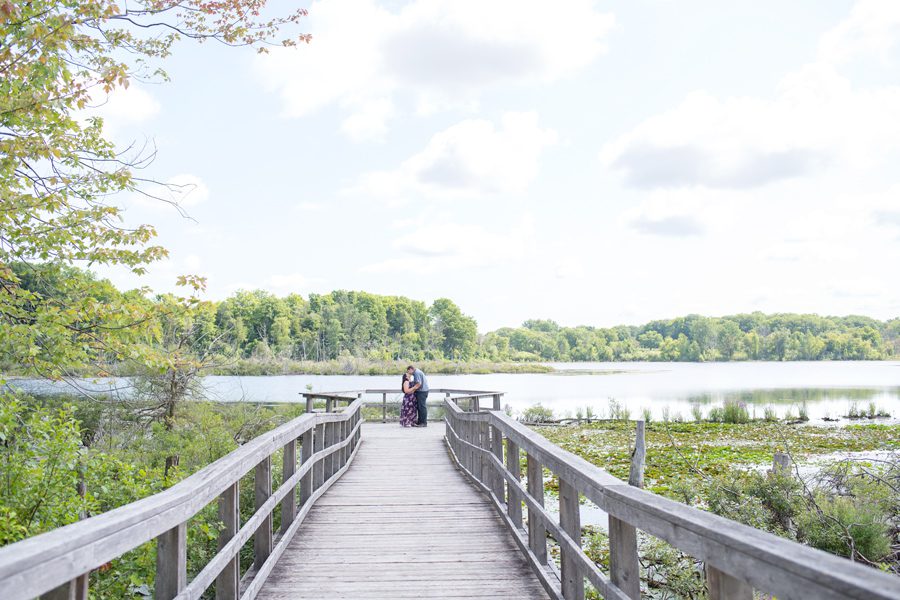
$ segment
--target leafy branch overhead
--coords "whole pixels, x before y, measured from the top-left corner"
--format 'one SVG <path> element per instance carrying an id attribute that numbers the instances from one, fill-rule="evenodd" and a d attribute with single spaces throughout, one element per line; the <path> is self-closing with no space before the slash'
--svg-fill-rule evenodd
<path id="1" fill-rule="evenodd" d="M 211 40 L 229 46 L 249 46 L 263 52 L 272 44 L 291 46 L 311 39 L 301 32 L 273 42 L 282 29 L 294 27 L 307 12 L 301 8 L 280 16 L 266 16 L 266 0 L 141 0 L 124 3 L 113 0 L 39 0 L 24 2 L 0 1 L 0 253 L 0 351 L 49 375 L 59 375 L 58 359 L 77 359 L 87 348 L 108 343 L 112 331 L 123 331 L 129 322 L 136 326 L 147 321 L 141 303 L 133 300 L 101 307 L 104 284 L 80 278 L 74 283 L 66 282 L 62 265 L 121 265 L 141 275 L 150 263 L 166 257 L 166 249 L 152 243 L 157 231 L 149 224 L 127 225 L 119 198 L 124 191 L 165 201 L 167 186 L 139 174 L 152 161 L 155 151 L 133 146 L 118 148 L 104 133 L 103 120 L 86 112 L 135 79 L 165 81 L 166 73 L 157 63 L 171 54 L 178 39 Z M 20 286 L 22 274 L 11 265 L 44 265 L 32 275 L 45 275 L 66 288 L 67 303 L 64 307 Z M 203 284 L 194 277 L 183 281 L 198 290 Z"/>

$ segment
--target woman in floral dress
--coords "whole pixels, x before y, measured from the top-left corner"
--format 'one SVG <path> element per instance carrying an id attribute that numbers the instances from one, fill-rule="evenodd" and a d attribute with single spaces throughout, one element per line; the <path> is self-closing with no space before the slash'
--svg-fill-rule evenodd
<path id="1" fill-rule="evenodd" d="M 421 386 L 414 383 L 412 374 L 404 373 L 402 383 L 402 390 L 404 394 L 400 414 L 400 423 L 402 427 L 407 427 L 416 426 L 417 418 L 417 403 L 415 395 L 415 391 Z"/>

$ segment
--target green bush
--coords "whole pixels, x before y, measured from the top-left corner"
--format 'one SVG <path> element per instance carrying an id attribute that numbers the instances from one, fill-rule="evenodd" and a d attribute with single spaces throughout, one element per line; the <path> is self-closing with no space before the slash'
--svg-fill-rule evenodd
<path id="1" fill-rule="evenodd" d="M 858 554 L 873 562 L 880 561 L 890 553 L 891 545 L 885 513 L 875 504 L 870 504 L 853 498 L 842 496 L 829 497 L 819 493 L 816 498 L 816 503 L 823 513 L 811 510 L 802 514 L 798 520 L 798 532 L 809 545 L 834 554 L 849 557 Z"/>
<path id="2" fill-rule="evenodd" d="M 538 403 L 524 410 L 520 418 L 521 421 L 528 423 L 545 423 L 553 420 L 554 418 L 553 410 L 545 407 Z"/>
<path id="3" fill-rule="evenodd" d="M 725 401 L 723 408 L 723 420 L 725 423 L 742 424 L 750 422 L 750 416 L 745 403 L 744 402 L 730 401 Z"/>

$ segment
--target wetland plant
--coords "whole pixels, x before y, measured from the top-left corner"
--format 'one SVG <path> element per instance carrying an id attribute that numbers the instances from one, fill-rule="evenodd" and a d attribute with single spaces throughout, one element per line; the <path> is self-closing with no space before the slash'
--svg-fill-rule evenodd
<path id="1" fill-rule="evenodd" d="M 808 410 L 807 404 L 804 400 L 798 407 L 798 419 L 802 421 L 809 421 Z"/>
<path id="2" fill-rule="evenodd" d="M 642 411 L 642 416 L 645 423 L 650 423 L 652 419 L 652 414 L 650 409 L 648 408 L 643 408 Z"/>
<path id="3" fill-rule="evenodd" d="M 777 422 L 778 418 L 777 413 L 774 407 L 769 405 L 764 408 L 764 420 L 767 422 Z"/>
<path id="4" fill-rule="evenodd" d="M 612 420 L 626 421 L 630 419 L 630 410 L 613 398 L 609 398 L 609 418 Z"/>
<path id="5" fill-rule="evenodd" d="M 723 408 L 724 423 L 738 423 L 742 424 L 750 422 L 750 416 L 745 402 L 739 401 L 726 401 Z"/>
<path id="6" fill-rule="evenodd" d="M 694 404 L 691 408 L 692 417 L 695 422 L 699 423 L 703 421 L 703 414 L 702 409 L 699 404 Z"/>
<path id="7" fill-rule="evenodd" d="M 554 417 L 553 410 L 549 408 L 544 407 L 539 403 L 525 409 L 522 414 L 520 420 L 527 423 L 544 423 L 552 421 Z"/>

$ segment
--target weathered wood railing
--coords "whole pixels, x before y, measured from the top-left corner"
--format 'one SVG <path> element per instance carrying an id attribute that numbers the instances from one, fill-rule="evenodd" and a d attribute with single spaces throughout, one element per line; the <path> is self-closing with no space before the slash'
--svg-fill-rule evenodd
<path id="1" fill-rule="evenodd" d="M 398 388 L 375 388 L 326 393 L 308 392 L 299 393 L 305 400 L 308 412 L 312 412 L 317 401 L 325 401 L 326 412 L 331 405 L 329 400 L 335 396 L 360 395 L 365 399 L 365 405 L 369 407 L 381 406 L 382 423 L 399 420 L 399 410 L 402 405 L 402 391 Z M 482 399 L 488 398 L 493 399 L 502 397 L 504 393 L 493 391 L 478 391 L 447 388 L 430 389 L 428 404 L 428 408 L 443 407 L 444 400 L 454 394 L 457 401 L 467 401 L 470 406 L 479 406 Z M 397 409 L 397 414 L 389 416 L 388 407 Z M 370 400 L 365 396 L 376 396 L 375 400 Z M 388 397 L 397 398 L 396 400 L 388 400 Z M 376 399 L 380 395 L 380 400 Z"/>
<path id="2" fill-rule="evenodd" d="M 876 570 L 667 499 L 627 484 L 588 462 L 560 448 L 501 412 L 498 395 L 490 411 L 479 411 L 479 398 L 464 397 L 470 411 L 464 411 L 459 404 L 463 397 L 445 399 L 446 440 L 455 461 L 473 481 L 487 493 L 552 598 L 583 599 L 586 579 L 604 598 L 637 599 L 641 594 L 637 537 L 638 529 L 666 542 L 705 563 L 710 599 L 715 600 L 753 600 L 753 589 L 784 599 L 840 599 L 895 600 L 900 598 L 900 579 Z M 607 577 L 582 550 L 579 497 L 583 495 L 609 514 L 610 569 Z M 544 507 L 544 468 L 557 477 L 559 486 L 559 520 Z M 560 552 L 560 572 L 548 558 L 548 534 L 558 543 Z M 526 454 L 526 484 L 522 484 L 521 452 Z M 527 529 L 523 527 L 523 502 L 527 512 Z"/>
<path id="3" fill-rule="evenodd" d="M 156 600 L 197 599 L 213 584 L 217 599 L 252 599 L 314 503 L 350 465 L 360 445 L 362 399 L 357 395 L 330 395 L 327 413 L 306 414 L 258 437 L 163 492 L 97 516 L 0 549 L 0 599 L 21 600 L 33 598 L 87 600 L 89 572 L 147 542 L 157 539 Z M 219 517 L 225 527 L 219 533 L 217 553 L 191 581 L 187 581 L 187 522 L 207 505 L 218 500 Z M 241 477 L 254 470 L 255 511 L 246 523 L 240 524 L 239 489 Z M 276 490 L 272 490 L 271 456 L 283 449 L 283 480 Z M 253 537 L 253 566 L 244 574 L 240 574 L 239 551 Z M 281 530 L 273 533 L 273 513 L 280 504 Z M 330 411 L 339 403 L 348 404 L 341 413 Z M 301 456 L 297 461 L 297 441 Z"/>

